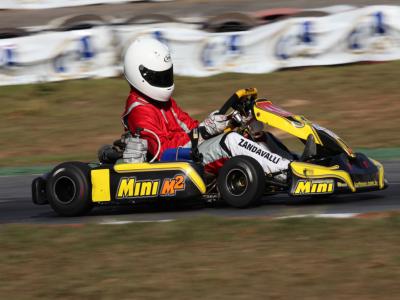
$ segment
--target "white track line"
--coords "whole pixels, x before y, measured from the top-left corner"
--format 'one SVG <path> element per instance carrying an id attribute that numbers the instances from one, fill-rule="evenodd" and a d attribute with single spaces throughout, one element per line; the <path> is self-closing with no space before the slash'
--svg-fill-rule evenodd
<path id="1" fill-rule="evenodd" d="M 279 219 L 302 218 L 311 217 L 318 218 L 337 218 L 335 219 L 350 218 L 355 217 L 359 215 L 359 213 L 327 213 L 325 214 L 306 214 L 292 215 L 273 218 L 274 219 Z M 174 219 L 164 219 L 160 220 L 105 220 L 98 222 L 98 224 L 103 225 L 122 225 L 136 223 L 165 223 L 174 221 Z"/>
<path id="2" fill-rule="evenodd" d="M 324 214 L 305 214 L 293 215 L 278 217 L 275 219 L 280 219 L 299 218 L 311 217 L 318 218 L 335 218 L 339 219 L 344 218 L 352 218 L 357 216 L 361 213 L 326 213 Z"/>

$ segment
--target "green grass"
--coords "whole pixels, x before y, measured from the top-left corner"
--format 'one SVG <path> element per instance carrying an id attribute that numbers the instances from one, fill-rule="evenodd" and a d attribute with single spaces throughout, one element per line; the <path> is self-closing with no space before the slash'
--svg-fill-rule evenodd
<path id="1" fill-rule="evenodd" d="M 0 226 L 1 262 L 0 299 L 230 299 L 398 299 L 400 288 L 398 281 L 400 274 L 400 217 L 392 216 L 379 219 L 334 220 L 309 218 L 281 220 L 200 218 L 163 223 L 116 225 L 86 225 L 78 227 L 58 226 L 6 225 Z"/>
<path id="2" fill-rule="evenodd" d="M 399 124 L 398 120 L 400 113 L 400 89 L 398 84 L 400 75 L 400 61 L 386 63 L 297 69 L 259 75 L 237 74 L 227 74 L 206 78 L 176 78 L 176 87 L 175 98 L 192 116 L 201 119 L 209 112 L 220 107 L 225 100 L 238 88 L 256 86 L 259 90 L 259 95 L 269 98 L 279 105 L 295 113 L 303 114 L 312 120 L 337 132 L 354 148 L 395 148 L 400 146 Z M 128 92 L 128 86 L 122 78 L 95 80 L 77 80 L 43 84 L 0 87 L 0 148 L 0 166 L 42 165 L 69 159 L 96 160 L 96 151 L 102 144 L 109 143 L 118 138 L 122 131 L 120 119 Z"/>

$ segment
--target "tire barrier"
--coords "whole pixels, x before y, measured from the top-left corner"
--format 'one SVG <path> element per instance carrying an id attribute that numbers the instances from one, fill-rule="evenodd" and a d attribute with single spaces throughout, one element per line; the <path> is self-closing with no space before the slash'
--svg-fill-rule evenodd
<path id="1" fill-rule="evenodd" d="M 54 30 L 63 31 L 69 31 L 76 30 L 89 29 L 98 26 L 104 26 L 108 23 L 101 17 L 97 15 L 89 14 L 85 14 L 83 15 L 79 15 L 67 16 L 59 19 L 52 22 L 55 26 Z"/>
<path id="2" fill-rule="evenodd" d="M 214 32 L 227 32 L 246 31 L 251 29 L 258 24 L 256 20 L 250 16 L 242 13 L 228 13 L 212 17 L 206 21 L 203 29 L 207 31 Z"/>
<path id="3" fill-rule="evenodd" d="M 25 36 L 29 34 L 29 33 L 22 29 L 16 28 L 0 28 L 0 39 L 10 39 Z"/>
<path id="4" fill-rule="evenodd" d="M 28 1 L 24 0 L 2 0 L 0 3 L 0 10 L 3 9 L 47 9 L 67 7 L 82 6 L 90 5 L 107 4 L 116 4 L 132 2 L 139 2 L 144 0 L 56 0 L 58 1 L 50 0 L 32 0 Z M 146 0 L 149 2 L 156 2 L 167 1 L 169 0 Z"/>

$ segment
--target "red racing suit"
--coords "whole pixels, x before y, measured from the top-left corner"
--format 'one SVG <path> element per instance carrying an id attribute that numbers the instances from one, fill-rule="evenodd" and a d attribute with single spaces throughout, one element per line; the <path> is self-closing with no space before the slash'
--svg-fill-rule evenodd
<path id="1" fill-rule="evenodd" d="M 189 135 L 190 131 L 199 126 L 199 122 L 193 119 L 186 113 L 179 108 L 174 99 L 164 103 L 152 101 L 152 100 L 133 89 L 128 97 L 122 119 L 124 127 L 134 133 L 137 127 L 145 128 L 154 132 L 159 137 L 161 144 L 161 148 L 158 158 L 160 158 L 165 150 L 169 148 L 186 147 L 191 147 L 191 141 Z M 216 174 L 228 158 L 239 155 L 246 155 L 254 158 L 260 163 L 266 173 L 272 173 L 287 169 L 290 161 L 282 157 L 276 153 L 271 152 L 267 146 L 262 143 L 257 143 L 247 139 L 235 132 L 217 135 L 201 143 L 198 148 L 203 157 L 203 162 L 206 171 Z M 148 132 L 142 131 L 141 136 L 148 141 L 148 151 L 153 156 L 157 153 L 158 145 L 156 138 Z"/>
<path id="2" fill-rule="evenodd" d="M 125 110 L 122 116 L 122 120 L 125 127 L 130 129 L 133 134 L 136 128 L 145 128 L 150 130 L 157 134 L 161 143 L 160 153 L 158 159 L 162 156 L 163 151 L 169 148 L 186 147 L 191 147 L 189 134 L 192 129 L 198 127 L 199 122 L 193 119 L 176 104 L 175 100 L 171 98 L 167 103 L 152 101 L 147 97 L 137 91 L 132 89 L 126 102 Z M 155 155 L 158 147 L 157 141 L 153 135 L 144 131 L 140 135 L 148 141 L 148 150 L 151 155 Z"/>

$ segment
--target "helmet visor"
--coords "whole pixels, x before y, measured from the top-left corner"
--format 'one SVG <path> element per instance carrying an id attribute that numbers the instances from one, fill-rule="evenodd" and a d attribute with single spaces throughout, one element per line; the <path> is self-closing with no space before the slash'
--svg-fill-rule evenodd
<path id="1" fill-rule="evenodd" d="M 162 71 L 154 71 L 145 67 L 146 66 L 140 65 L 139 70 L 143 78 L 151 85 L 157 87 L 169 87 L 173 85 L 173 66 L 170 68 L 166 70 Z"/>

